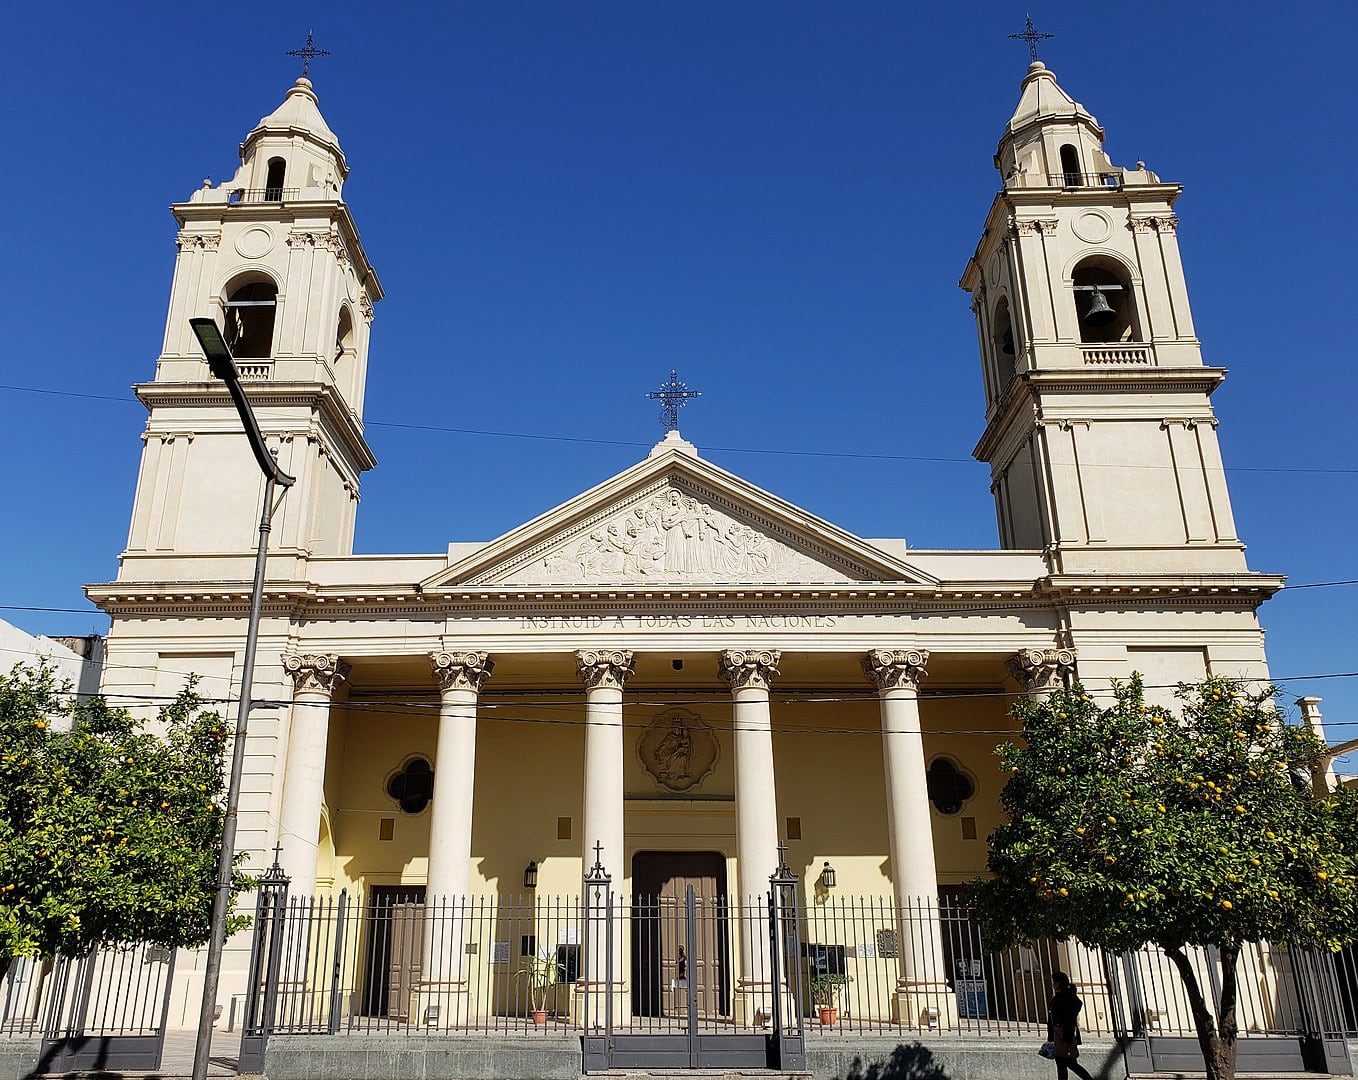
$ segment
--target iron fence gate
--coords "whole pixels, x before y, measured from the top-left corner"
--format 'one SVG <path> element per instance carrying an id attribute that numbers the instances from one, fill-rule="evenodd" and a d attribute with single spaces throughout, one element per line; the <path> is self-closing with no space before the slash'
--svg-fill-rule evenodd
<path id="1" fill-rule="evenodd" d="M 81 958 L 58 957 L 50 972 L 42 1029 L 39 1071 L 46 1073 L 97 1070 L 154 1070 L 160 1067 L 174 967 L 174 949 L 143 943 L 104 946 Z"/>
<path id="2" fill-rule="evenodd" d="M 689 883 L 682 896 L 644 895 L 622 900 L 614 896 L 606 875 L 587 880 L 581 1011 L 584 1072 L 618 1069 L 801 1069 L 805 1062 L 803 1018 L 804 989 L 797 964 L 800 937 L 794 881 L 775 879 L 768 895 L 745 898 L 701 894 Z"/>

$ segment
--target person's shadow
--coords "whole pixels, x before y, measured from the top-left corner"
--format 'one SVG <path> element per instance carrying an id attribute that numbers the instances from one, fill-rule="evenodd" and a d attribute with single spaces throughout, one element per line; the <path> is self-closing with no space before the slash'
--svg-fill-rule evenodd
<path id="1" fill-rule="evenodd" d="M 865 1068 L 861 1057 L 855 1057 L 844 1080 L 950 1080 L 948 1073 L 938 1062 L 932 1052 L 920 1043 L 916 1042 L 911 1044 L 899 1044 L 886 1062 L 873 1062 Z"/>

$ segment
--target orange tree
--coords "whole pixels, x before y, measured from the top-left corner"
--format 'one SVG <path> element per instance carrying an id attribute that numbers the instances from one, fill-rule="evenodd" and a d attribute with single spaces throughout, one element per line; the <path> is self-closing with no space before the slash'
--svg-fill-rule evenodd
<path id="1" fill-rule="evenodd" d="M 1013 711 L 1022 726 L 1022 741 L 997 748 L 1010 777 L 1000 797 L 1010 819 L 988 838 L 990 878 L 972 884 L 987 941 L 995 948 L 1042 936 L 1077 937 L 1089 945 L 1120 952 L 1152 944 L 1163 950 L 1184 983 L 1209 1080 L 1228 1080 L 1235 1074 L 1237 962 L 1243 943 L 1262 941 L 1336 949 L 1358 936 L 1358 798 L 1352 790 L 1315 800 L 1308 774 L 1321 747 L 1307 730 L 1285 722 L 1274 706 L 1275 690 L 1252 693 L 1240 682 L 1219 678 L 1178 688 L 1179 712 L 1145 704 L 1140 677 L 1115 687 L 1111 705 L 1101 706 L 1078 686 L 1044 701 L 1024 700 Z M 1223 965 L 1219 1001 L 1208 999 L 1187 953 L 1193 946 L 1214 946 Z"/>
<path id="2" fill-rule="evenodd" d="M 16 956 L 82 955 L 102 942 L 148 941 L 169 946 L 197 946 L 207 941 L 222 824 L 226 728 L 215 713 L 204 711 L 191 685 L 160 712 L 157 735 L 124 709 L 110 707 L 101 697 L 77 703 L 56 681 L 50 668 L 42 664 L 0 674 L 0 978 Z M 235 892 L 249 883 L 238 875 Z"/>

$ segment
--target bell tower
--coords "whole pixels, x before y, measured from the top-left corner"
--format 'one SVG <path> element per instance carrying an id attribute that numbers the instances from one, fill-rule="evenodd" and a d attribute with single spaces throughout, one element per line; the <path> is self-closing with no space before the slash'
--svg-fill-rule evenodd
<path id="1" fill-rule="evenodd" d="M 208 181 L 186 201 L 171 206 L 180 230 L 164 340 L 154 380 L 135 387 L 149 414 L 122 577 L 139 576 L 138 562 L 252 550 L 263 481 L 255 466 L 224 384 L 212 378 L 189 324 L 190 317 L 211 316 L 224 331 L 269 448 L 297 482 L 280 504 L 270 546 L 279 556 L 340 555 L 351 553 L 360 475 L 376 464 L 363 436 L 362 415 L 370 326 L 382 290 L 341 193 L 348 169 L 342 149 L 321 114 L 311 82 L 303 76 L 291 87 L 281 105 L 257 124 L 240 146 L 240 164 L 231 180 L 214 186 Z"/>
<path id="2" fill-rule="evenodd" d="M 1054 573 L 1119 572 L 1243 572 L 1245 551 L 1235 532 L 1209 397 L 1226 375 L 1223 369 L 1204 365 L 1195 332 L 1177 242 L 1174 204 L 1182 189 L 1138 164 L 1130 169 L 1114 165 L 1103 149 L 1104 131 L 1095 118 L 1063 90 L 1043 63 L 1034 59 L 1022 83 L 1020 100 L 1000 139 L 995 161 L 1003 182 L 961 281 L 976 317 L 986 399 L 986 427 L 973 455 L 990 465 L 1002 547 L 1046 550 Z"/>

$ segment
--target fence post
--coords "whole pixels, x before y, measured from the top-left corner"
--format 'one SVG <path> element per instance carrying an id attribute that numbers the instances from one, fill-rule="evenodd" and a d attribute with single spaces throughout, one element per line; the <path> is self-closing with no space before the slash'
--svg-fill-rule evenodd
<path id="1" fill-rule="evenodd" d="M 596 862 L 584 877 L 584 930 L 581 954 L 580 983 L 583 997 L 582 1016 L 583 1072 L 600 1071 L 610 1067 L 613 1030 L 613 896 L 610 877 L 602 863 L 602 844 L 595 843 Z M 601 968 L 604 988 L 604 1015 L 602 1026 L 597 1016 L 598 1002 L 596 996 Z M 603 938 L 602 965 L 598 953 L 600 932 Z"/>
<path id="2" fill-rule="evenodd" d="M 805 1050 L 800 975 L 797 965 L 800 949 L 800 936 L 798 926 L 797 876 L 786 863 L 786 844 L 779 844 L 779 864 L 770 878 L 768 902 L 770 920 L 770 979 L 773 990 L 773 1043 L 770 1049 L 769 1068 L 799 1072 L 805 1069 Z"/>
<path id="3" fill-rule="evenodd" d="M 268 1036 L 273 1028 L 284 925 L 287 908 L 289 880 L 278 863 L 279 848 L 275 848 L 275 861 L 261 878 L 256 900 L 255 921 L 248 975 L 247 992 L 239 1060 L 239 1072 L 250 1074 L 264 1073 L 264 1058 Z"/>
<path id="4" fill-rule="evenodd" d="M 333 955 L 331 992 L 330 996 L 328 1030 L 330 1034 L 336 1034 L 340 1029 L 340 1014 L 342 1002 L 342 985 L 347 903 L 347 889 L 341 891 L 337 906 L 334 950 Z"/>

